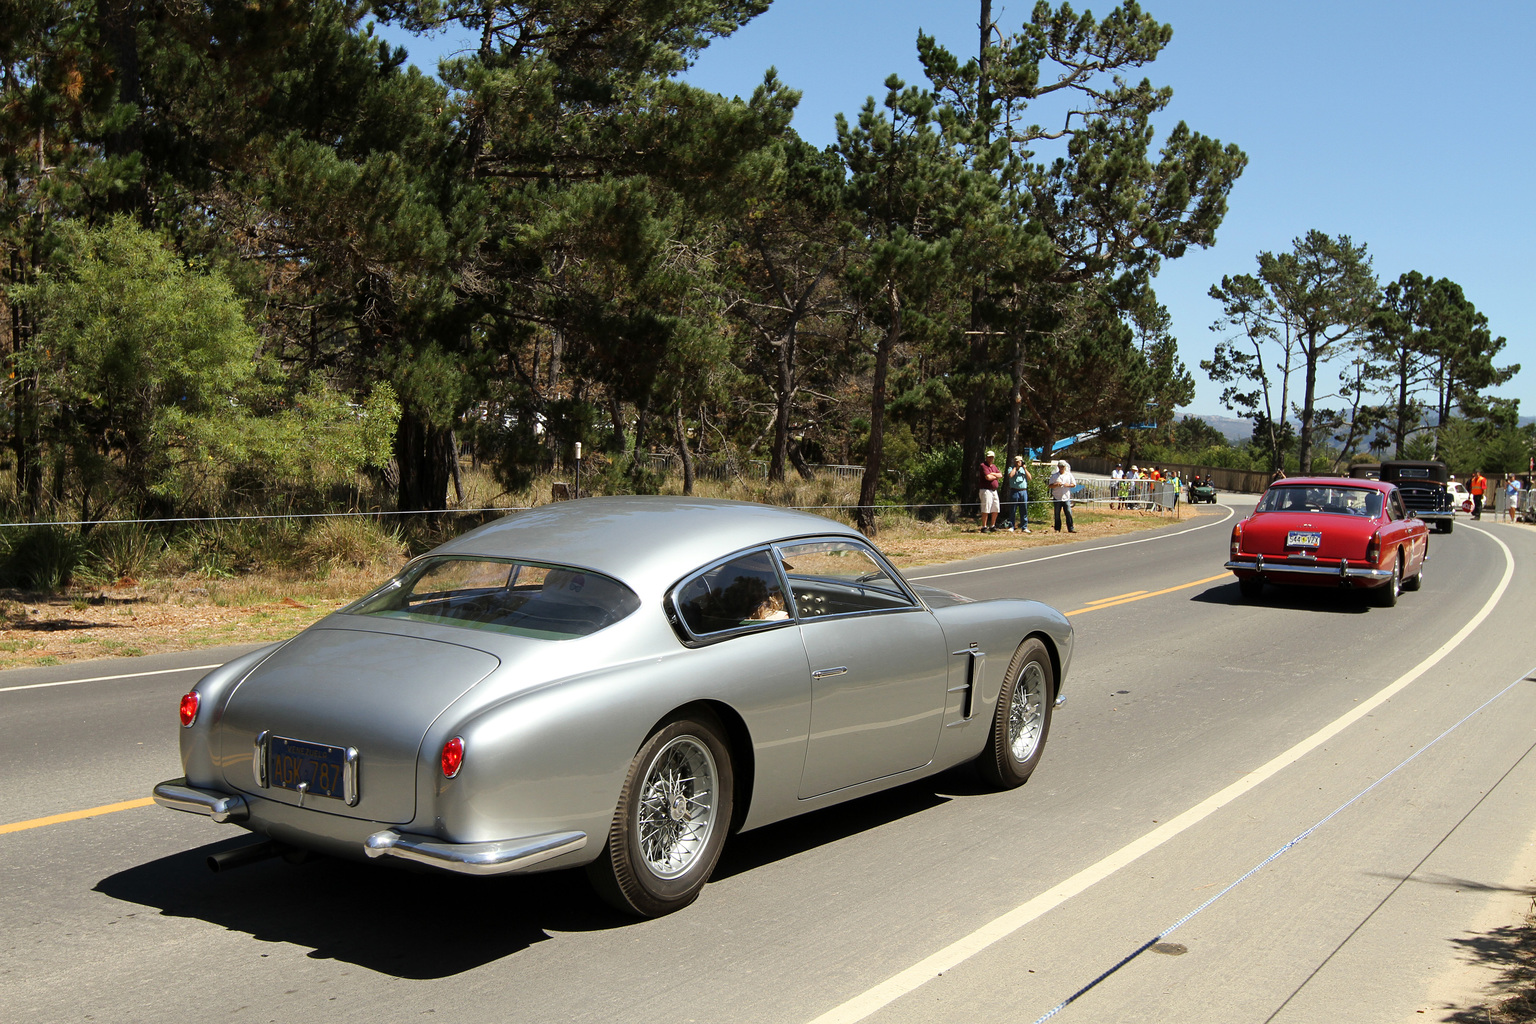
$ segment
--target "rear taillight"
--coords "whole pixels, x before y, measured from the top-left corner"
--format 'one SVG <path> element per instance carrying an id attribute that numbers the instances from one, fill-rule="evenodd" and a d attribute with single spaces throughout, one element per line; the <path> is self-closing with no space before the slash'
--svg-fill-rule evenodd
<path id="1" fill-rule="evenodd" d="M 200 696 L 197 691 L 190 691 L 181 698 L 179 709 L 180 720 L 183 727 L 190 727 L 195 723 L 200 705 Z"/>
<path id="2" fill-rule="evenodd" d="M 440 761 L 442 772 L 445 778 L 454 778 L 462 766 L 464 754 L 464 743 L 462 739 L 456 736 L 445 743 L 442 749 Z"/>
<path id="3" fill-rule="evenodd" d="M 1372 535 L 1366 550 L 1366 559 L 1369 564 L 1374 565 L 1379 564 L 1381 551 L 1379 533 Z"/>
<path id="4" fill-rule="evenodd" d="M 1238 556 L 1241 549 L 1242 527 L 1242 521 L 1234 525 L 1231 536 L 1230 547 L 1230 556 L 1234 558 Z"/>

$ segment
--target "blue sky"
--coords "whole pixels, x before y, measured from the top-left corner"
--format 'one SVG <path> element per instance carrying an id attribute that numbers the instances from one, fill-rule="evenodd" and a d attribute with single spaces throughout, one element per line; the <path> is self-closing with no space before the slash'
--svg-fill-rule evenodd
<path id="1" fill-rule="evenodd" d="M 1536 414 L 1535 197 L 1536 126 L 1530 46 L 1536 38 L 1536 4 L 1525 0 L 1470 0 L 1457 4 L 1419 0 L 1298 0 L 1276 3 L 1146 0 L 1142 8 L 1175 29 L 1171 45 L 1142 74 L 1175 94 L 1158 125 L 1165 131 L 1182 119 L 1194 130 L 1240 146 L 1250 157 L 1214 246 L 1166 263 L 1154 286 L 1171 314 L 1181 353 L 1198 381 L 1191 413 L 1229 415 L 1198 366 L 1219 339 L 1209 328 L 1220 309 L 1205 293 L 1225 274 L 1251 272 L 1259 251 L 1278 251 L 1312 228 L 1365 243 L 1383 282 L 1411 270 L 1456 281 L 1508 343 L 1499 362 L 1526 366 L 1500 394 L 1522 399 L 1522 414 Z M 776 0 L 768 12 L 709 48 L 686 76 L 692 84 L 727 95 L 749 95 L 769 66 L 803 96 L 793 127 L 813 145 L 833 142 L 837 112 L 853 116 L 891 73 L 922 83 L 914 42 L 921 28 L 962 58 L 976 54 L 979 4 L 976 0 Z M 457 44 L 450 38 L 412 40 L 392 35 L 424 69 Z M 1034 3 L 993 1 L 994 18 L 1005 32 L 1017 31 Z M 1075 4 L 1103 14 L 1111 4 Z"/>

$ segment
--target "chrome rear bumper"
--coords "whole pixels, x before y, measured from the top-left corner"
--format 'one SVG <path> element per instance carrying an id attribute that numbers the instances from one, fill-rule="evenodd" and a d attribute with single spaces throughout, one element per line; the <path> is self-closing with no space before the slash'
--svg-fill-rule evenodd
<path id="1" fill-rule="evenodd" d="M 210 816 L 214 821 L 223 823 L 244 821 L 249 817 L 250 811 L 249 805 L 243 796 L 200 789 L 190 786 L 184 777 L 160 783 L 153 788 L 152 797 L 157 804 L 173 809 Z"/>
<path id="2" fill-rule="evenodd" d="M 585 847 L 588 837 L 584 832 L 555 833 L 520 839 L 457 844 L 427 836 L 402 833 L 389 829 L 370 835 L 365 842 L 365 852 L 371 858 L 393 856 L 443 870 L 475 875 L 492 875 L 516 872 Z"/>
<path id="3" fill-rule="evenodd" d="M 1266 576 L 1287 576 L 1298 575 L 1332 577 L 1341 581 L 1366 580 L 1382 582 L 1392 579 L 1395 570 L 1351 566 L 1347 559 L 1341 559 L 1337 566 L 1315 565 L 1282 561 L 1266 561 L 1260 556 L 1252 560 L 1229 560 L 1223 567 L 1229 570 L 1246 570 Z"/>

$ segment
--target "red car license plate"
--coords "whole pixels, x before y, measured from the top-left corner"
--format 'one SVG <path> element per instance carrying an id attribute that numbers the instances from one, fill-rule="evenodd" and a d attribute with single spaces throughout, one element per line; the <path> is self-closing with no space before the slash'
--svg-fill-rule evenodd
<path id="1" fill-rule="evenodd" d="M 1287 536 L 1286 547 L 1315 548 L 1320 546 L 1321 535 L 1319 531 L 1290 531 Z"/>
<path id="2" fill-rule="evenodd" d="M 346 761 L 346 748 L 273 736 L 269 742 L 269 777 L 273 786 L 297 791 L 301 784 L 306 784 L 305 792 L 309 794 L 344 799 L 344 781 Z"/>

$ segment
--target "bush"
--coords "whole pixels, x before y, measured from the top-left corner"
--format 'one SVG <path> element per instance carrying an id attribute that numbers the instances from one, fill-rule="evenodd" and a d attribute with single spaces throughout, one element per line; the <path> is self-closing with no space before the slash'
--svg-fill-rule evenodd
<path id="1" fill-rule="evenodd" d="M 153 558 L 163 545 L 163 539 L 140 523 L 100 526 L 89 537 L 86 543 L 88 564 L 90 575 L 101 582 L 109 583 L 124 579 L 142 577 L 151 567 Z"/>
<path id="2" fill-rule="evenodd" d="M 301 547 L 301 562 L 312 571 L 325 575 L 333 568 L 348 567 L 362 569 L 378 565 L 394 569 L 405 554 L 405 543 L 399 531 L 387 527 L 373 517 L 348 516 L 322 519 L 305 534 Z"/>
<path id="3" fill-rule="evenodd" d="M 86 549 L 79 534 L 48 526 L 35 526 L 9 540 L 8 548 L 0 565 L 0 585 L 23 589 L 56 592 L 66 587 L 85 561 Z"/>
<path id="4" fill-rule="evenodd" d="M 906 503 L 916 507 L 911 510 L 920 521 L 932 521 L 941 515 L 952 516 L 957 497 L 956 492 L 962 477 L 963 448 L 957 443 L 923 452 L 912 460 L 905 490 Z"/>

